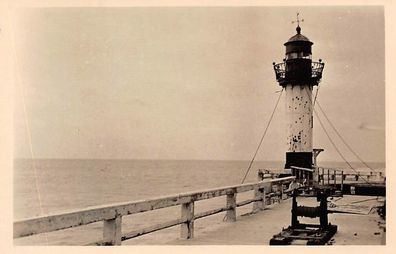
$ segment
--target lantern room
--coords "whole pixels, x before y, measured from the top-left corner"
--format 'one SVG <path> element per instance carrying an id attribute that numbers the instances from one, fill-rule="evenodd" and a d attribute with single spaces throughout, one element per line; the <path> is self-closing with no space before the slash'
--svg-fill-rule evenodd
<path id="1" fill-rule="evenodd" d="M 285 43 L 284 44 L 286 47 L 286 56 L 285 60 L 295 59 L 299 58 L 300 59 L 311 59 L 311 56 L 312 52 L 311 47 L 313 44 L 308 38 L 301 34 L 301 29 L 299 26 L 296 28 L 297 34 L 292 37 Z"/>
<path id="2" fill-rule="evenodd" d="M 322 73 L 324 65 L 320 59 L 319 62 L 312 62 L 312 47 L 313 43 L 308 38 L 301 34 L 301 30 L 300 26 L 297 26 L 296 31 L 298 33 L 291 37 L 284 45 L 286 48 L 286 53 L 282 63 L 277 64 L 273 63 L 277 81 L 278 81 L 281 86 L 284 87 L 288 84 L 295 85 L 318 85 L 322 76 Z"/>

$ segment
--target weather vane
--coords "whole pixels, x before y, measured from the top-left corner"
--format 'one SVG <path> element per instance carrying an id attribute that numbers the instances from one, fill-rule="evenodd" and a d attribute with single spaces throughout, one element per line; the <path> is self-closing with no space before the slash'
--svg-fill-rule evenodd
<path id="1" fill-rule="evenodd" d="M 292 21 L 292 25 L 293 24 L 297 22 L 299 28 L 300 21 L 299 17 L 299 13 L 298 11 L 296 15 L 297 17 L 296 21 Z M 304 22 L 304 19 L 301 19 L 301 22 Z"/>

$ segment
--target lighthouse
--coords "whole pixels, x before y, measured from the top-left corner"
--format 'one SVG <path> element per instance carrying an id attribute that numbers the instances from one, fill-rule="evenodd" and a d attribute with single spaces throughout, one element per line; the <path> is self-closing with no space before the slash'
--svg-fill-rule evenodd
<path id="1" fill-rule="evenodd" d="M 313 87 L 318 85 L 321 79 L 324 64 L 320 59 L 317 63 L 312 61 L 312 47 L 313 43 L 305 36 L 301 34 L 300 21 L 297 14 L 297 21 L 296 34 L 289 39 L 284 45 L 286 50 L 285 57 L 282 63 L 273 64 L 277 81 L 281 87 L 285 90 L 286 95 L 285 99 L 286 103 L 286 159 L 285 168 L 288 169 L 293 166 L 308 168 L 312 168 L 313 158 L 313 104 L 312 93 Z"/>

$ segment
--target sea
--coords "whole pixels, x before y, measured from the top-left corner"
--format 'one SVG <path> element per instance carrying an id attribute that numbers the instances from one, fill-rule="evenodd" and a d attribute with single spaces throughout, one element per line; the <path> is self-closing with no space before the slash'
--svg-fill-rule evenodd
<path id="1" fill-rule="evenodd" d="M 14 159 L 14 191 L 13 195 L 14 213 L 14 220 L 61 212 L 69 210 L 114 203 L 139 200 L 167 195 L 237 184 L 241 183 L 249 165 L 250 161 L 180 160 L 116 160 L 94 159 Z M 14 240 L 14 245 L 82 245 L 101 239 L 102 224 L 97 223 L 93 225 L 22 238 Z M 180 214 L 180 208 L 167 208 L 145 214 L 133 215 L 131 221 L 123 220 L 123 231 L 144 227 L 169 220 L 176 219 Z M 266 169 L 276 173 L 282 171 L 285 162 L 273 161 L 254 161 L 244 183 L 257 181 L 257 169 Z M 173 238 L 178 236 L 178 229 L 159 231 L 165 233 L 153 233 L 154 237 L 138 237 L 143 240 L 131 240 L 133 244 L 163 244 Z M 224 206 L 224 202 L 212 200 L 196 207 L 197 211 L 215 207 Z M 348 169 L 348 165 L 340 162 L 323 162 L 319 166 Z M 376 170 L 385 172 L 385 163 L 370 163 L 369 165 Z M 217 225 L 222 220 L 209 222 L 195 228 L 207 229 Z M 361 171 L 369 171 L 364 165 L 354 162 L 353 167 Z"/>

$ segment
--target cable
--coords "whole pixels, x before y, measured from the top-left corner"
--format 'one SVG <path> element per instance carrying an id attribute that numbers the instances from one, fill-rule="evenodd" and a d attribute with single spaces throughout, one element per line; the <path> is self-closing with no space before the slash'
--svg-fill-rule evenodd
<path id="1" fill-rule="evenodd" d="M 315 108 L 313 106 L 313 110 L 321 126 L 329 140 L 337 152 L 344 161 L 350 168 L 351 169 L 356 173 L 357 173 L 358 177 L 359 177 L 363 180 L 370 185 L 372 184 L 368 182 L 368 181 L 358 174 L 358 173 L 346 159 L 342 154 L 340 150 L 338 148 L 334 142 L 331 138 L 319 116 Z M 306 92 L 311 103 L 312 103 L 312 99 L 307 90 Z"/>
<path id="2" fill-rule="evenodd" d="M 247 169 L 241 182 L 241 184 L 243 184 L 249 172 L 257 154 L 260 148 L 268 130 L 270 124 L 273 118 L 275 112 L 278 106 L 281 96 L 283 92 L 284 88 L 283 87 L 279 94 L 279 96 L 276 103 L 271 115 L 268 122 L 264 132 L 259 143 L 257 148 Z M 225 221 L 227 218 L 227 214 L 223 217 L 223 221 Z"/>
<path id="3" fill-rule="evenodd" d="M 365 162 L 361 159 L 361 158 L 348 144 L 335 127 L 330 120 L 327 115 L 324 111 L 319 102 L 317 99 L 318 93 L 320 86 L 318 86 L 314 100 L 313 104 L 313 108 L 315 106 L 316 100 L 320 110 L 325 117 L 328 122 L 338 136 L 344 144 L 355 156 L 359 161 L 372 171 L 377 172 L 376 170 L 371 167 Z"/>
<path id="4" fill-rule="evenodd" d="M 337 152 L 344 161 L 350 168 L 351 169 L 356 173 L 357 173 L 358 177 L 359 177 L 363 180 L 370 185 L 372 184 L 369 182 L 361 176 L 358 173 L 346 159 L 342 154 L 336 145 L 331 138 L 329 134 L 323 124 L 317 112 L 314 107 L 314 112 L 321 126 L 329 140 Z"/>
<path id="5" fill-rule="evenodd" d="M 320 110 L 326 119 L 329 123 L 332 128 L 344 144 L 356 157 L 358 160 L 368 168 L 376 172 L 376 170 L 371 167 L 365 162 L 364 162 L 361 158 L 348 144 L 335 127 L 330 120 L 326 114 L 323 109 L 320 105 L 319 101 L 317 101 L 317 105 L 318 105 Z"/>
<path id="6" fill-rule="evenodd" d="M 314 107 L 317 99 L 318 93 L 320 86 L 318 86 L 316 90 L 316 95 L 315 93 L 314 101 L 312 106 Z"/>
<path id="7" fill-rule="evenodd" d="M 249 165 L 241 182 L 242 185 L 246 179 L 247 176 L 249 172 L 257 154 L 260 148 L 266 134 L 268 130 L 270 124 L 273 118 L 275 112 L 279 103 L 281 96 L 283 92 L 284 88 L 281 89 L 283 90 L 281 90 L 278 98 L 274 108 L 268 122 L 264 132 L 259 143 L 257 148 L 251 161 Z"/>

